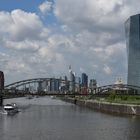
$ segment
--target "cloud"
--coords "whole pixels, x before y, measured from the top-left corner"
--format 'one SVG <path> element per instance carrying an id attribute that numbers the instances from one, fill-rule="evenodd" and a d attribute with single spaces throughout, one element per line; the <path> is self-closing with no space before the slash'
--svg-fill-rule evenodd
<path id="1" fill-rule="evenodd" d="M 16 49 L 22 51 L 26 50 L 29 51 L 35 51 L 39 49 L 40 47 L 37 43 L 37 42 L 29 40 L 26 40 L 18 42 L 8 41 L 8 39 L 5 43 L 5 45 L 6 47 Z"/>
<path id="2" fill-rule="evenodd" d="M 9 12 L 0 12 L 0 29 L 1 41 L 1 45 L 7 47 L 11 49 L 23 50 L 32 51 L 39 49 L 39 47 L 40 47 L 38 42 L 39 42 L 48 36 L 49 32 L 49 29 L 45 27 L 40 19 L 40 17 L 34 13 L 25 12 L 25 11 L 18 9 L 11 11 L 11 13 Z"/>
<path id="3" fill-rule="evenodd" d="M 49 14 L 47 13 L 51 11 L 53 6 L 53 2 L 46 1 L 44 2 L 40 5 L 39 6 L 39 10 L 44 14 Z"/>
<path id="4" fill-rule="evenodd" d="M 94 32 L 100 32 L 105 31 L 110 33 L 115 31 L 116 32 L 122 33 L 122 29 L 124 25 L 123 25 L 126 19 L 131 15 L 135 14 L 139 12 L 139 8 L 137 8 L 136 4 L 140 4 L 140 1 L 136 0 L 134 1 L 136 2 L 131 2 L 131 0 L 109 0 L 111 1 L 105 0 L 97 0 L 99 1 L 93 0 L 68 0 L 69 1 L 61 0 L 57 0 L 54 7 L 54 12 L 57 18 L 66 25 L 68 25 L 72 29 L 78 32 L 81 30 L 88 30 Z M 122 28 L 120 27 L 121 25 L 122 27 Z"/>
<path id="5" fill-rule="evenodd" d="M 11 80 L 25 79 L 30 77 L 50 77 L 55 75 L 68 74 L 68 66 L 72 64 L 72 69 L 80 76 L 82 72 L 86 72 L 90 78 L 96 78 L 99 85 L 112 83 L 116 78 L 121 76 L 126 81 L 127 62 L 124 29 L 124 22 L 131 14 L 135 14 L 140 11 L 135 4 L 140 4 L 138 0 L 133 1 L 127 0 L 85 0 L 59 0 L 52 2 L 44 1 L 39 7 L 40 11 L 43 14 L 51 13 L 52 18 L 56 19 L 58 23 L 55 23 L 55 27 L 45 21 L 49 20 L 46 16 L 46 20 L 42 20 L 38 14 L 24 11 L 20 9 L 17 9 L 10 12 L 0 11 L 0 46 L 4 53 L 0 55 L 3 70 L 6 71 L 6 76 L 11 78 Z M 14 70 L 17 69 L 18 73 Z"/>
<path id="6" fill-rule="evenodd" d="M 75 59 L 80 63 L 80 67 L 83 67 L 91 74 L 88 70 L 94 71 L 95 75 L 99 81 L 105 81 L 107 78 L 111 83 L 111 78 L 108 78 L 108 73 L 112 74 L 112 78 L 116 79 L 116 77 L 121 75 L 126 82 L 127 66 L 126 47 L 125 41 L 124 24 L 128 17 L 132 15 L 140 12 L 139 7 L 138 9 L 137 4 L 140 4 L 140 1 L 136 0 L 135 1 L 125 0 L 110 0 L 112 1 L 104 0 L 97 0 L 99 1 L 91 0 L 76 0 L 78 1 L 71 0 L 67 1 L 63 0 L 57 0 L 54 6 L 54 13 L 58 19 L 60 21 L 73 33 L 73 37 L 76 37 L 71 41 L 78 50 L 79 54 L 77 53 L 80 58 L 82 62 L 86 62 L 84 67 L 80 60 Z"/>
<path id="7" fill-rule="evenodd" d="M 28 13 L 23 11 L 19 9 L 15 9 L 17 10 L 13 10 L 11 13 L 7 12 L 0 12 L 0 26 L 1 24 L 0 31 L 1 35 L 6 38 L 7 37 L 12 40 L 15 41 L 21 41 L 28 38 L 31 39 L 36 39 L 40 33 L 42 29 L 42 23 L 39 18 L 35 13 Z"/>
<path id="8" fill-rule="evenodd" d="M 103 67 L 103 69 L 106 74 L 111 75 L 112 73 L 112 71 L 110 67 L 106 65 Z"/>

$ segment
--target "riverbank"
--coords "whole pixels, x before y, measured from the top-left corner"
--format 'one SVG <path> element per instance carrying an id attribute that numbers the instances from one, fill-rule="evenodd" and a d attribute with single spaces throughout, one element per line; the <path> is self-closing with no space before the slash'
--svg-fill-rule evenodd
<path id="1" fill-rule="evenodd" d="M 77 105 L 86 107 L 96 110 L 109 113 L 125 114 L 128 115 L 135 115 L 140 116 L 140 105 L 126 104 L 113 103 L 101 101 L 93 100 L 82 100 L 73 98 L 69 98 L 67 97 L 62 99 L 64 100 L 64 101 L 72 103 Z"/>

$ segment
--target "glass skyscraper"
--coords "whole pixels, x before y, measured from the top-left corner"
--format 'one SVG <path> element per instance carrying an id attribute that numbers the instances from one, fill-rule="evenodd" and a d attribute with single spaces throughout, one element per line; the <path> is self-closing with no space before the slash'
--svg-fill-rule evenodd
<path id="1" fill-rule="evenodd" d="M 88 87 L 88 75 L 87 77 L 86 73 L 82 73 L 82 86 L 84 87 Z"/>
<path id="2" fill-rule="evenodd" d="M 131 16 L 125 23 L 126 40 L 127 49 L 128 63 L 128 69 L 127 84 L 129 85 L 140 86 L 140 14 L 136 14 L 138 15 Z"/>

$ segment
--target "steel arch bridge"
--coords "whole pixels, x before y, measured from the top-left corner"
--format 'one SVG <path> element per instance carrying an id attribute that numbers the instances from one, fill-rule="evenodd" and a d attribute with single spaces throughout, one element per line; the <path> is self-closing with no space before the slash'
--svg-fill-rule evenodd
<path id="1" fill-rule="evenodd" d="M 57 80 L 61 82 L 59 83 L 63 83 L 70 82 L 63 79 L 53 78 L 35 78 L 33 79 L 29 79 L 23 80 L 9 84 L 5 86 L 5 89 L 14 88 L 15 88 L 25 85 L 32 83 L 37 83 L 46 81 Z"/>
<path id="2" fill-rule="evenodd" d="M 109 85 L 101 86 L 93 89 L 91 93 L 88 94 L 101 95 L 109 93 L 107 92 L 111 90 L 126 91 L 131 91 L 129 90 L 133 91 L 134 94 L 139 93 L 140 93 L 140 87 L 138 86 L 123 84 L 111 84 Z M 29 79 L 23 80 L 16 82 L 10 84 L 5 86 L 5 90 L 13 90 L 13 92 L 17 90 L 20 87 L 32 84 L 32 83 L 36 83 L 38 84 L 44 82 L 44 81 L 49 82 L 52 80 L 56 80 L 60 82 L 61 84 L 65 85 L 70 83 L 71 81 L 66 80 L 59 78 L 61 79 L 55 78 L 32 78 L 34 79 Z M 23 89 L 22 92 L 25 92 Z M 82 95 L 79 93 L 81 92 L 77 93 L 78 94 Z M 77 84 L 76 82 L 75 84 Z"/>
<path id="3" fill-rule="evenodd" d="M 135 95 L 139 95 L 140 91 L 140 87 L 138 86 L 123 84 L 109 84 L 111 85 L 107 85 L 98 87 L 94 90 L 95 92 L 93 93 L 98 94 L 100 94 L 101 95 L 109 93 L 108 91 L 113 90 L 118 92 L 119 94 L 119 90 L 121 94 L 127 94 L 125 93 L 129 94 L 128 91 L 131 91 L 133 96 L 135 93 Z"/>
<path id="4" fill-rule="evenodd" d="M 65 89 L 70 82 L 70 81 L 64 79 L 54 78 L 34 78 L 32 79 L 28 79 L 19 81 L 9 84 L 4 87 L 4 90 L 0 91 L 3 93 L 0 93 L 3 96 L 9 96 L 7 95 L 13 96 L 11 95 L 17 96 L 15 95 L 19 96 L 21 95 L 22 96 L 31 94 L 32 95 L 46 95 L 57 94 L 61 92 L 59 91 L 64 92 Z M 61 89 L 57 90 L 58 91 L 53 90 L 52 92 L 48 91 L 43 91 L 44 89 L 43 90 L 39 88 L 40 84 L 42 84 L 44 82 L 47 86 L 49 82 L 53 82 L 56 81 L 61 85 Z M 33 87 L 36 90 L 31 90 Z M 36 85 L 36 89 L 35 87 Z M 32 88 L 30 88 L 31 86 Z"/>

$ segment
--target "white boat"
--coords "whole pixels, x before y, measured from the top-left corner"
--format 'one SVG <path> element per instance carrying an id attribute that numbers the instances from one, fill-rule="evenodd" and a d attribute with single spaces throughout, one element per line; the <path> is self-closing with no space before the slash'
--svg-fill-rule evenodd
<path id="1" fill-rule="evenodd" d="M 55 99 L 57 97 L 53 96 L 49 96 L 52 98 L 50 99 Z"/>
<path id="2" fill-rule="evenodd" d="M 14 103 L 10 103 L 12 104 L 7 104 L 3 106 L 3 114 L 7 114 L 10 115 L 11 113 L 11 115 L 19 112 L 19 110 L 16 104 Z"/>

